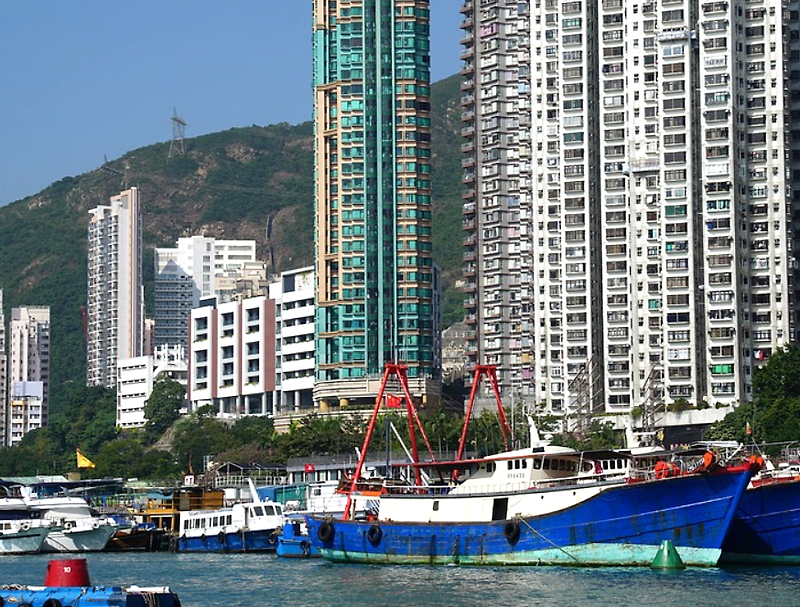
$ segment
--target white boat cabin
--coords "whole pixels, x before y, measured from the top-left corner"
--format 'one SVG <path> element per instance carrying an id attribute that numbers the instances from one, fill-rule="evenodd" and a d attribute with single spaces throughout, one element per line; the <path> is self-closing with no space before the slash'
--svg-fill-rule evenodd
<path id="1" fill-rule="evenodd" d="M 282 527 L 284 521 L 283 508 L 280 503 L 270 502 L 254 502 L 250 503 L 235 504 L 231 507 L 217 510 L 199 511 L 189 511 L 180 513 L 180 526 L 181 534 L 190 537 L 198 537 L 216 535 L 220 533 L 239 533 L 244 530 L 270 530 Z"/>

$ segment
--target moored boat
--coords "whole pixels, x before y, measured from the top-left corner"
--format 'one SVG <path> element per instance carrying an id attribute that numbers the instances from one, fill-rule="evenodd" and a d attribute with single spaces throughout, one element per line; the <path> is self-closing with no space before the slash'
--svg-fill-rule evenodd
<path id="1" fill-rule="evenodd" d="M 294 518 L 286 521 L 277 537 L 277 544 L 276 553 L 278 557 L 287 558 L 312 558 L 321 556 L 319 551 L 312 543 L 308 534 L 306 525 L 303 519 Z"/>
<path id="2" fill-rule="evenodd" d="M 25 502 L 30 509 L 40 517 L 44 524 L 49 525 L 49 531 L 42 546 L 42 552 L 84 552 L 103 551 L 117 528 L 112 519 L 100 515 L 82 498 L 76 496 L 51 494 L 43 497 L 32 495 L 25 498 Z"/>
<path id="3" fill-rule="evenodd" d="M 20 486 L 9 482 L 0 481 L 0 554 L 32 554 L 40 552 L 44 542 L 50 530 L 47 525 L 43 525 L 40 516 L 28 507 L 21 495 Z"/>
<path id="4" fill-rule="evenodd" d="M 800 564 L 800 479 L 789 470 L 778 472 L 768 471 L 755 477 L 751 485 L 742 498 L 723 546 L 722 564 L 778 565 Z"/>
<path id="5" fill-rule="evenodd" d="M 277 538 L 284 521 L 282 504 L 276 502 L 260 501 L 251 482 L 251 491 L 254 501 L 234 504 L 229 507 L 212 510 L 180 512 L 180 535 L 178 539 L 177 549 L 186 552 L 274 552 L 277 547 Z"/>
<path id="6" fill-rule="evenodd" d="M 717 466 L 713 473 L 701 466 L 692 474 L 679 474 L 656 478 L 654 469 L 634 475 L 605 474 L 596 461 L 572 450 L 540 444 L 532 437 L 531 448 L 506 452 L 486 458 L 448 462 L 421 462 L 415 454 L 411 465 L 416 481 L 404 488 L 387 486 L 372 520 L 359 521 L 347 516 L 337 519 L 310 515 L 306 517 L 311 541 L 326 559 L 337 562 L 404 564 L 452 564 L 650 565 L 664 541 L 671 541 L 685 565 L 714 566 L 720 559 L 722 544 L 740 500 L 757 466 L 749 463 L 729 468 Z M 423 468 L 435 472 L 447 471 L 456 483 L 435 485 L 421 483 Z M 351 484 L 350 497 L 357 495 L 361 461 Z M 373 429 L 386 382 L 386 376 L 369 426 Z M 401 367 L 394 365 L 410 401 Z M 412 405 L 407 406 L 412 429 L 415 419 Z M 367 450 L 371 431 L 367 431 L 361 459 Z M 505 420 L 498 398 L 499 418 Z M 465 428 L 458 454 L 463 451 Z"/>
<path id="7" fill-rule="evenodd" d="M 63 605 L 69 605 L 73 607 L 109 607 L 123 605 L 130 607 L 180 607 L 180 602 L 176 594 L 167 587 L 112 586 L 108 587 L 91 585 L 85 559 L 80 559 L 51 561 L 48 565 L 44 586 L 24 586 L 17 584 L 0 586 L 0 605 L 37 605 L 57 607 Z"/>

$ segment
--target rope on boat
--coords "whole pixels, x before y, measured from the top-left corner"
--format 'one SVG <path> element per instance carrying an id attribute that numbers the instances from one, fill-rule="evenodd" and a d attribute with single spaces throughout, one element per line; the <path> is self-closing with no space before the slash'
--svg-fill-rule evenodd
<path id="1" fill-rule="evenodd" d="M 579 564 L 583 565 L 582 561 L 575 556 L 566 551 L 565 549 L 559 546 L 550 540 L 531 526 L 525 519 L 519 518 L 518 520 L 525 524 L 532 532 L 543 540 L 575 561 Z"/>

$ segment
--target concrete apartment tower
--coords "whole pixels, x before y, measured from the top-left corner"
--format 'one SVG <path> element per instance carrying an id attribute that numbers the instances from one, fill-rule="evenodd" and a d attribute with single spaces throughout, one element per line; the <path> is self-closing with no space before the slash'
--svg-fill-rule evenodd
<path id="1" fill-rule="evenodd" d="M 177 346 L 188 347 L 189 315 L 191 309 L 198 307 L 201 299 L 215 294 L 219 277 L 239 274 L 247 264 L 255 263 L 256 245 L 255 240 L 219 240 L 212 237 L 195 236 L 178 239 L 176 248 L 155 248 L 154 308 L 155 320 L 155 346 Z"/>
<path id="2" fill-rule="evenodd" d="M 50 308 L 37 306 L 12 308 L 9 326 L 8 386 L 8 406 L 6 446 L 16 445 L 28 431 L 48 426 L 50 363 Z"/>
<path id="3" fill-rule="evenodd" d="M 406 363 L 412 391 L 422 399 L 440 392 L 440 313 L 435 292 L 438 287 L 431 249 L 429 6 L 428 0 L 315 0 L 313 4 L 313 72 L 315 143 L 316 321 L 316 380 L 314 398 L 322 407 L 344 405 L 353 400 L 373 401 L 386 362 Z"/>
<path id="4" fill-rule="evenodd" d="M 88 230 L 88 294 L 87 317 L 87 385 L 102 385 L 113 389 L 117 382 L 117 360 L 141 356 L 143 340 L 143 295 L 141 283 L 141 220 L 138 188 L 134 187 L 111 198 L 109 205 L 91 209 Z"/>
<path id="5" fill-rule="evenodd" d="M 6 424 L 7 416 L 7 357 L 5 320 L 3 302 L 3 292 L 0 288 L 0 445 L 6 445 L 6 434 L 7 428 Z"/>
<path id="6" fill-rule="evenodd" d="M 751 397 L 752 373 L 777 349 L 796 340 L 797 294 L 794 216 L 798 213 L 797 175 L 800 168 L 800 64 L 800 4 L 770 0 L 735 2 L 586 0 L 533 2 L 500 0 L 493 2 L 463 1 L 462 132 L 464 136 L 467 317 L 473 332 L 469 353 L 473 361 L 499 364 L 505 395 L 516 386 L 524 401 L 565 416 L 572 430 L 594 412 L 628 413 L 636 406 L 650 412 L 680 401 L 696 408 L 698 422 L 713 421 Z"/>

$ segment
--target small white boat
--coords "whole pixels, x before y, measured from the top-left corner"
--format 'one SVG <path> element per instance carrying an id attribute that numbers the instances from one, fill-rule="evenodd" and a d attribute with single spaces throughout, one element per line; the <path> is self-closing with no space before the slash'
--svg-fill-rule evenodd
<path id="1" fill-rule="evenodd" d="M 37 519 L 28 507 L 22 497 L 18 486 L 2 483 L 0 487 L 0 554 L 30 554 L 40 552 L 50 529 L 46 526 L 41 525 L 41 520 Z"/>
<path id="2" fill-rule="evenodd" d="M 66 494 L 46 494 L 42 496 L 32 490 L 24 498 L 27 505 L 41 520 L 43 525 L 49 526 L 49 531 L 42 547 L 42 552 L 87 552 L 104 550 L 110 539 L 118 527 L 111 518 L 99 515 L 83 498 Z"/>

